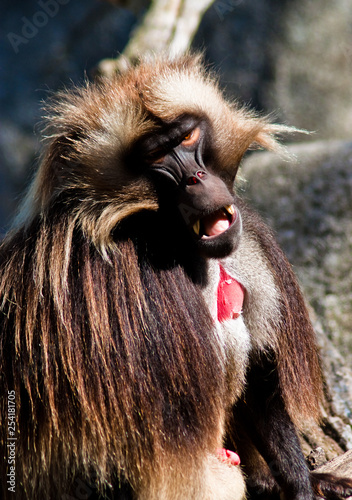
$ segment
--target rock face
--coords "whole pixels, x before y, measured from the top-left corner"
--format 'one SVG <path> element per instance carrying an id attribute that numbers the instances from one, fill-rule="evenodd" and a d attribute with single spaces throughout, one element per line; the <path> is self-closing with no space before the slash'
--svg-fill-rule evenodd
<path id="1" fill-rule="evenodd" d="M 280 242 L 294 266 L 311 304 L 321 320 L 324 330 L 328 332 L 335 345 L 352 366 L 352 337 L 351 333 L 352 317 L 352 142 L 332 141 L 319 141 L 301 145 L 291 145 L 288 151 L 297 157 L 295 162 L 285 162 L 271 154 L 256 153 L 250 156 L 244 164 L 242 171 L 247 182 L 244 186 L 246 196 L 251 198 L 259 210 L 276 230 Z"/>
<path id="2" fill-rule="evenodd" d="M 329 0 L 320 0 L 319 3 L 306 0 L 299 0 L 287 5 L 284 13 L 282 39 L 275 42 L 272 47 L 273 65 L 273 80 L 268 89 L 265 102 L 269 109 L 280 109 L 284 120 L 297 126 L 313 130 L 326 139 L 339 138 L 351 139 L 352 117 L 352 88 L 351 84 L 352 68 L 352 33 L 351 29 L 352 17 L 351 4 L 349 0 L 338 0 L 332 4 Z"/>
<path id="3" fill-rule="evenodd" d="M 327 423 L 330 435 L 338 435 L 343 449 L 352 449 L 352 337 L 351 333 L 352 317 L 352 143 L 341 141 L 320 141 L 311 143 L 289 146 L 289 153 L 296 156 L 296 161 L 285 162 L 271 153 L 253 153 L 244 161 L 241 172 L 244 179 L 241 188 L 245 196 L 257 209 L 275 230 L 279 241 L 294 267 L 312 309 L 312 318 L 315 324 L 326 376 L 330 390 Z M 325 450 L 331 445 L 325 441 L 322 445 Z"/>
<path id="4" fill-rule="evenodd" d="M 350 0 L 337 0 L 333 3 L 328 0 L 313 1 L 309 0 L 296 0 L 292 2 L 285 0 L 253 0 L 249 2 L 242 0 L 216 0 L 206 15 L 195 40 L 196 47 L 205 48 L 206 57 L 219 68 L 224 84 L 230 93 L 266 112 L 274 111 L 279 120 L 306 129 L 317 131 L 319 138 L 330 139 L 341 138 L 350 139 L 352 126 L 352 88 L 351 84 L 352 68 L 352 12 Z"/>

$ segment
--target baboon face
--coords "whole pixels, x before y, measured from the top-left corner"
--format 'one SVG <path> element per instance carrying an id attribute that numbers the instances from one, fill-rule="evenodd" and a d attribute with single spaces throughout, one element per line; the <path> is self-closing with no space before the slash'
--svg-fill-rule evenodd
<path id="1" fill-rule="evenodd" d="M 216 152 L 213 146 L 211 128 L 206 118 L 184 115 L 169 123 L 161 125 L 159 130 L 144 137 L 135 146 L 129 161 L 142 166 L 143 172 L 153 183 L 158 193 L 160 209 L 166 216 L 166 225 L 177 227 L 184 226 L 201 254 L 207 257 L 224 257 L 235 249 L 238 244 L 242 227 L 240 214 L 235 204 L 235 197 L 232 189 L 233 179 L 218 176 Z"/>
<path id="2" fill-rule="evenodd" d="M 237 247 L 242 229 L 241 218 L 233 185 L 239 163 L 247 150 L 259 147 L 271 150 L 280 150 L 275 135 L 286 130 L 224 99 L 214 77 L 207 75 L 197 58 L 186 57 L 178 61 L 161 60 L 154 63 L 144 62 L 111 80 L 103 80 L 69 92 L 63 91 L 47 107 L 47 114 L 51 117 L 45 130 L 48 140 L 41 165 L 26 201 L 26 208 L 20 213 L 26 224 L 59 200 L 63 203 L 62 210 L 74 209 L 76 219 L 84 234 L 105 258 L 114 246 L 114 239 L 130 235 L 159 257 L 168 254 L 171 261 L 189 255 L 220 258 L 228 255 Z"/>

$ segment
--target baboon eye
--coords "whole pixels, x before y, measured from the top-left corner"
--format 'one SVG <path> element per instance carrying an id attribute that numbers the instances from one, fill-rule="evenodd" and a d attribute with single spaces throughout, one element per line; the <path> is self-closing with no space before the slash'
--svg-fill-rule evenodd
<path id="1" fill-rule="evenodd" d="M 184 146 L 191 146 L 196 143 L 199 138 L 200 134 L 200 128 L 198 127 L 191 131 L 185 136 L 184 137 L 182 142 L 180 143 Z"/>

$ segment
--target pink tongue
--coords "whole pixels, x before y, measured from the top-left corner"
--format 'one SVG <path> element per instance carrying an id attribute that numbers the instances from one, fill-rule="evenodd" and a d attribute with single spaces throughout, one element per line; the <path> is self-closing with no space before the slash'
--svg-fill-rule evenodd
<path id="1" fill-rule="evenodd" d="M 229 220 L 223 212 L 217 212 L 214 214 L 210 215 L 203 219 L 204 228 L 205 230 L 205 234 L 209 236 L 215 236 L 220 234 L 227 230 L 230 225 Z"/>

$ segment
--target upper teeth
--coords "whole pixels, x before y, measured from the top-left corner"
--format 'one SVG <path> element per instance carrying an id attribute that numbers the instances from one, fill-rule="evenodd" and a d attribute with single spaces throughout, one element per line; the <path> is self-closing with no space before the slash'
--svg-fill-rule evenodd
<path id="1" fill-rule="evenodd" d="M 234 205 L 228 205 L 230 206 L 226 206 L 224 207 L 229 214 L 234 215 L 235 211 L 235 209 Z"/>
<path id="2" fill-rule="evenodd" d="M 200 225 L 201 227 L 200 219 L 199 219 L 194 223 L 193 228 L 193 230 L 199 237 L 200 233 Z M 230 206 L 225 206 L 224 209 L 228 214 L 233 215 L 235 214 L 235 206 L 233 205 L 228 205 Z"/>
<path id="3" fill-rule="evenodd" d="M 200 221 L 199 218 L 193 226 L 193 229 L 196 234 L 199 235 L 200 231 Z"/>

